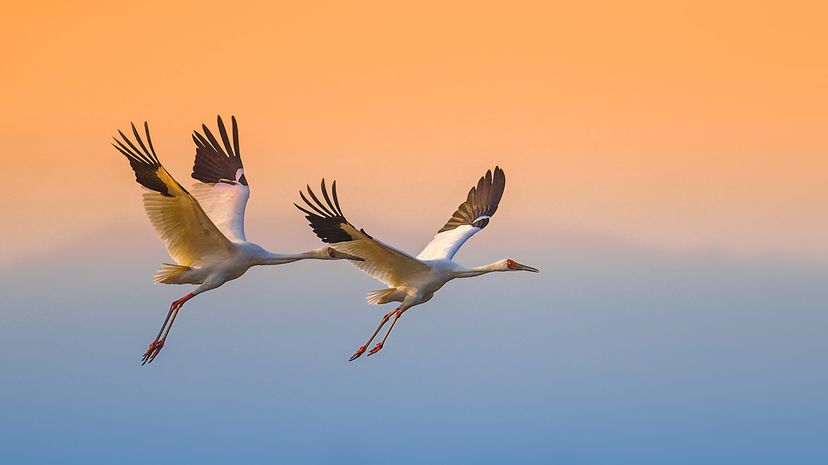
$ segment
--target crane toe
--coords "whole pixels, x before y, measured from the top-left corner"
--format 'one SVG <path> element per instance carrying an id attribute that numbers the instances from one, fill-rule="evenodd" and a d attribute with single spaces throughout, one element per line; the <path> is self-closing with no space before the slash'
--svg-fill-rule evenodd
<path id="1" fill-rule="evenodd" d="M 160 351 L 164 345 L 164 340 L 154 340 L 149 346 L 147 350 L 144 354 L 142 358 L 142 365 L 152 362 L 157 356 Z"/>
<path id="2" fill-rule="evenodd" d="M 368 356 L 375 354 L 381 350 L 383 346 L 383 343 L 381 342 L 379 343 L 377 343 L 376 346 L 369 351 Z"/>
<path id="3" fill-rule="evenodd" d="M 366 344 L 362 346 L 350 357 L 349 361 L 353 361 L 360 357 L 365 351 L 367 348 L 367 344 Z"/>

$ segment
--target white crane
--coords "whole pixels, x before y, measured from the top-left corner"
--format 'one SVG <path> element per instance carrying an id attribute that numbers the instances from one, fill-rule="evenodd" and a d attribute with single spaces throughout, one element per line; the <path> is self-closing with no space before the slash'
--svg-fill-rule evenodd
<path id="1" fill-rule="evenodd" d="M 192 177 L 197 180 L 190 193 L 171 176 L 158 160 L 151 140 L 148 124 L 144 123 L 146 146 L 133 123 L 134 144 L 123 132 L 118 131 L 123 141 L 115 139 L 114 147 L 127 157 L 139 184 L 149 190 L 143 194 L 143 203 L 148 217 L 175 263 L 162 265 L 155 273 L 154 282 L 168 284 L 199 284 L 194 290 L 171 304 L 160 331 L 143 356 L 142 365 L 153 361 L 163 347 L 179 311 L 185 303 L 197 295 L 220 286 L 243 275 L 250 267 L 258 265 L 278 265 L 305 259 L 336 260 L 342 259 L 363 260 L 328 246 L 297 254 L 278 254 L 269 252 L 258 245 L 246 240 L 244 230 L 244 213 L 250 192 L 240 156 L 237 121 L 232 117 L 232 145 L 220 115 L 217 120 L 223 148 L 206 125 L 202 125 L 204 134 L 194 131 L 193 139 L 197 145 Z"/>
<path id="2" fill-rule="evenodd" d="M 387 285 L 386 289 L 369 292 L 367 296 L 368 303 L 377 305 L 393 302 L 402 302 L 399 306 L 382 317 L 377 328 L 365 344 L 358 349 L 350 359 L 352 361 L 361 356 L 389 319 L 393 316 L 391 324 L 382 340 L 368 354 L 375 354 L 381 349 L 399 317 L 411 307 L 424 303 L 431 299 L 436 291 L 452 279 L 478 276 L 492 272 L 509 271 L 522 271 L 539 272 L 536 268 L 521 264 L 511 259 L 504 259 L 487 265 L 467 269 L 452 260 L 459 248 L 474 234 L 486 227 L 497 208 L 505 187 L 505 174 L 500 168 L 496 167 L 493 174 L 490 169 L 469 192 L 467 198 L 421 253 L 415 257 L 374 239 L 363 230 L 355 228 L 344 216 L 339 204 L 334 180 L 330 197 L 323 178 L 321 185 L 321 192 L 325 202 L 320 201 L 308 185 L 307 192 L 312 202 L 300 190 L 300 195 L 307 208 L 293 204 L 305 213 L 315 234 L 326 243 L 335 244 L 338 250 L 360 256 L 366 260 L 354 264 L 361 270 Z"/>

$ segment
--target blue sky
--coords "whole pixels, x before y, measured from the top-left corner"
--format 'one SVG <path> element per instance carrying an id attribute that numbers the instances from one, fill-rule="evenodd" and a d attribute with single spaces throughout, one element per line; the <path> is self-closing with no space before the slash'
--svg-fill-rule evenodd
<path id="1" fill-rule="evenodd" d="M 735 258 L 712 254 L 672 255 L 620 243 L 547 245 L 543 251 L 516 248 L 495 256 L 479 238 L 458 256 L 463 263 L 478 264 L 508 256 L 543 269 L 541 274 L 510 273 L 452 282 L 430 302 L 405 314 L 380 355 L 348 363 L 347 358 L 373 329 L 383 310 L 363 304 L 364 292 L 381 286 L 344 263 L 306 263 L 255 269 L 242 278 L 187 304 L 165 349 L 152 366 L 140 367 L 139 357 L 157 330 L 169 302 L 187 291 L 185 287 L 150 285 L 150 275 L 164 252 L 137 250 L 124 254 L 107 244 L 90 255 L 91 243 L 57 261 L 35 260 L 5 268 L 0 345 L 2 402 L 0 462 L 17 464 L 176 463 L 401 463 L 535 464 L 764 463 L 822 464 L 828 460 L 828 375 L 825 371 L 828 286 L 828 268 L 824 264 L 768 258 Z M 150 232 L 137 229 L 135 241 Z"/>

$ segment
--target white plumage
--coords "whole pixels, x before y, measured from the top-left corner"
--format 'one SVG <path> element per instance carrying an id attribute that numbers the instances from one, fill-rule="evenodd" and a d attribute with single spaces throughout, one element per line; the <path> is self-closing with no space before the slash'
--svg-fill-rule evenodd
<path id="1" fill-rule="evenodd" d="M 234 242 L 246 242 L 244 227 L 244 216 L 246 205 L 250 195 L 249 187 L 238 182 L 238 177 L 235 183 L 218 182 L 213 184 L 195 183 L 192 187 L 192 194 L 215 225 L 228 239 Z M 244 170 L 239 169 L 239 178 Z"/>
<path id="2" fill-rule="evenodd" d="M 489 170 L 470 191 L 465 202 L 461 204 L 449 220 L 416 258 L 408 254 L 373 238 L 362 230 L 357 229 L 345 218 L 339 205 L 335 181 L 330 196 L 324 179 L 321 184 L 323 203 L 308 186 L 306 194 L 299 192 L 305 206 L 296 205 L 305 215 L 317 236 L 325 242 L 336 246 L 337 250 L 365 258 L 360 262 L 351 262 L 358 268 L 385 284 L 388 288 L 369 292 L 366 299 L 369 304 L 382 304 L 395 301 L 402 303 L 398 307 L 384 315 L 375 331 L 365 344 L 360 347 L 350 360 L 354 360 L 362 355 L 384 325 L 393 316 L 390 327 L 384 337 L 368 354 L 374 354 L 382 348 L 396 321 L 407 309 L 430 300 L 436 291 L 452 279 L 477 276 L 491 272 L 506 271 L 527 271 L 538 272 L 535 268 L 506 259 L 479 267 L 465 268 L 452 260 L 459 249 L 467 240 L 486 226 L 495 212 L 505 188 L 505 174 L 498 166 L 493 173 Z"/>
<path id="3" fill-rule="evenodd" d="M 468 224 L 464 224 L 453 229 L 440 232 L 434 236 L 432 240 L 420 253 L 417 258 L 421 260 L 440 260 L 442 259 L 451 260 L 464 243 L 475 234 L 482 229 Z M 488 219 L 491 217 L 477 218 L 479 219 Z"/>
<path id="4" fill-rule="evenodd" d="M 159 162 L 152 143 L 147 123 L 144 124 L 146 144 L 133 124 L 132 128 L 135 143 L 120 131 L 121 140 L 115 139 L 115 148 L 127 157 L 135 173 L 137 182 L 148 190 L 143 196 L 144 206 L 149 219 L 175 263 L 164 263 L 155 273 L 154 282 L 167 284 L 199 284 L 192 292 L 172 303 L 160 331 L 143 356 L 143 363 L 152 362 L 163 347 L 180 309 L 188 300 L 201 293 L 218 287 L 241 276 L 252 266 L 282 264 L 305 259 L 337 260 L 342 259 L 361 260 L 361 258 L 337 251 L 331 247 L 323 247 L 299 254 L 277 254 L 269 252 L 256 244 L 246 241 L 244 230 L 244 211 L 250 194 L 239 152 L 237 121 L 232 117 L 232 145 L 220 116 L 217 121 L 223 147 L 206 126 L 202 126 L 204 134 L 195 132 L 196 154 L 192 177 L 200 182 L 194 185 L 192 194 L 177 182 Z"/>

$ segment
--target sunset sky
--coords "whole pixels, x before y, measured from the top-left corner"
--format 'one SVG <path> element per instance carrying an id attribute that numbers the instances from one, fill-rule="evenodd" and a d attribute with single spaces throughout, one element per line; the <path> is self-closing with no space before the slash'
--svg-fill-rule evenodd
<path id="1" fill-rule="evenodd" d="M 0 207 L 18 241 L 4 244 L 0 263 L 35 254 L 58 253 L 68 244 L 123 225 L 145 224 L 130 173 L 110 144 L 110 136 L 133 121 L 149 120 L 161 159 L 186 186 L 194 153 L 190 133 L 203 122 L 214 124 L 216 113 L 235 114 L 240 122 L 243 155 L 253 190 L 248 224 L 262 236 L 279 226 L 281 234 L 303 234 L 302 221 L 289 206 L 300 186 L 324 176 L 337 178 L 349 196 L 348 211 L 374 228 L 395 228 L 412 246 L 422 244 L 458 203 L 468 185 L 493 164 L 500 164 L 509 176 L 508 209 L 502 213 L 516 230 L 595 236 L 680 252 L 701 250 L 735 255 L 828 258 L 828 176 L 828 32 L 824 26 L 825 10 L 804 4 L 664 2 L 568 4 L 508 2 L 498 6 L 477 3 L 403 7 L 377 3 L 314 2 L 313 6 L 261 4 L 225 5 L 143 2 L 141 6 L 100 2 L 61 3 L 6 2 L 1 37 L 5 47 L 0 135 L 8 165 L 7 190 L 25 195 L 6 196 Z M 415 210 L 423 222 L 402 227 Z"/>
<path id="2" fill-rule="evenodd" d="M 828 341 L 828 8 L 818 2 L 410 2 L 42 2 L 6 0 L 0 16 L 0 151 L 4 168 L 0 254 L 0 462 L 19 464 L 315 463 L 320 464 L 737 464 L 828 464 Z M 336 178 L 343 209 L 353 223 L 389 243 L 415 253 L 443 225 L 477 179 L 496 164 L 505 170 L 508 185 L 496 216 L 456 257 L 472 267 L 510 256 L 542 273 L 506 273 L 449 284 L 430 303 L 405 314 L 383 354 L 351 364 L 346 361 L 383 312 L 364 303 L 364 293 L 382 286 L 343 262 L 303 263 L 256 270 L 187 304 L 165 351 L 151 367 L 138 364 L 170 303 L 188 289 L 150 284 L 153 270 L 169 258 L 145 217 L 135 176 L 110 143 L 117 130 L 148 120 L 159 158 L 178 181 L 188 187 L 195 149 L 190 134 L 204 122 L 214 128 L 216 115 L 237 116 L 251 197 L 246 216 L 247 237 L 276 252 L 297 252 L 321 245 L 292 204 L 305 184 Z"/>

